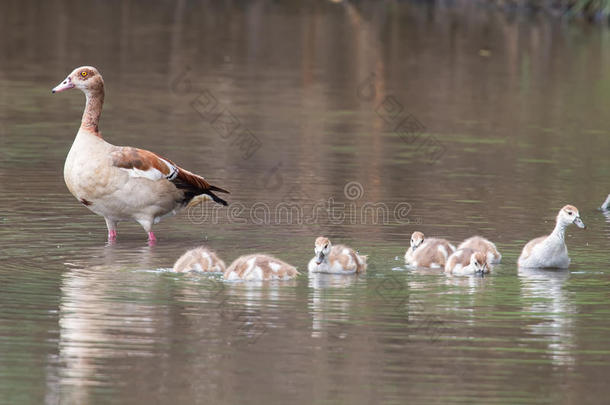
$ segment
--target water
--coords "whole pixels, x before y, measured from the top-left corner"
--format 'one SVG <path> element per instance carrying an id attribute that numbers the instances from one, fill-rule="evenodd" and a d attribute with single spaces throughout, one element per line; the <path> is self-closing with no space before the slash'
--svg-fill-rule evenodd
<path id="1" fill-rule="evenodd" d="M 9 404 L 178 403 L 425 403 L 600 403 L 608 394 L 610 320 L 608 249 L 610 219 L 595 210 L 610 191 L 609 129 L 606 117 L 610 104 L 610 33 L 604 28 L 562 24 L 551 19 L 510 16 L 474 6 L 430 8 L 413 3 L 236 2 L 223 4 L 189 1 L 153 4 L 140 1 L 117 3 L 26 2 L 8 1 L 0 4 L 0 177 L 0 258 L 0 402 Z M 104 221 L 79 204 L 68 192 L 62 178 L 63 162 L 78 126 L 84 100 L 76 91 L 51 96 L 50 90 L 76 66 L 94 64 L 104 75 L 108 94 L 100 128 L 109 142 L 151 149 L 229 189 L 233 210 L 192 210 L 155 226 L 159 244 L 149 247 L 138 224 L 120 224 L 118 244 L 106 247 Z M 262 250 L 304 269 L 313 251 L 313 239 L 321 233 L 369 255 L 370 269 L 364 277 L 301 277 L 290 283 L 257 285 L 225 284 L 216 277 L 172 274 L 166 271 L 185 250 L 204 242 L 228 262 L 239 255 Z M 497 242 L 504 261 L 486 278 L 448 277 L 435 271 L 406 270 L 401 260 L 413 230 L 458 241 L 478 232 Z M 588 229 L 569 228 L 566 237 L 572 261 L 569 271 L 519 271 L 515 263 L 524 242 L 551 230 L 557 210 L 567 202 L 577 206 Z M 415 117 L 422 136 L 416 140 L 395 127 L 404 117 Z M 208 99 L 225 114 L 222 126 L 201 108 Z M 257 138 L 255 153 L 238 139 L 245 129 Z M 319 204 L 334 204 L 336 217 L 314 209 Z M 279 203 L 299 205 L 289 221 Z"/>

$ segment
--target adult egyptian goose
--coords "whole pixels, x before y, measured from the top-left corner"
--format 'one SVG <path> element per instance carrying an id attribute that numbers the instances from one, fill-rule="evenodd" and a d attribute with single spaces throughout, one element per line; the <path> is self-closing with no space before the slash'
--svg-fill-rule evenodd
<path id="1" fill-rule="evenodd" d="M 450 255 L 445 266 L 445 272 L 451 274 L 457 275 L 480 274 L 484 274 L 489 273 L 490 269 L 487 262 L 487 255 L 486 253 L 469 248 L 459 248 Z"/>
<path id="2" fill-rule="evenodd" d="M 549 235 L 536 238 L 527 243 L 524 247 L 518 261 L 519 267 L 534 268 L 566 268 L 570 265 L 570 260 L 565 242 L 565 230 L 570 224 L 574 224 L 581 228 L 585 228 L 585 225 L 581 219 L 577 208 L 572 205 L 565 205 L 559 212 L 556 218 L 556 224 L 553 232 Z"/>
<path id="3" fill-rule="evenodd" d="M 458 250 L 465 248 L 469 248 L 479 252 L 483 252 L 486 255 L 488 264 L 495 264 L 500 263 L 502 255 L 498 251 L 495 244 L 487 239 L 480 236 L 474 236 L 465 240 L 458 246 Z"/>
<path id="4" fill-rule="evenodd" d="M 210 184 L 203 178 L 179 167 L 171 161 L 146 150 L 129 147 L 115 146 L 103 140 L 98 126 L 104 99 L 104 81 L 95 67 L 84 66 L 75 69 L 58 85 L 51 91 L 55 93 L 75 88 L 84 92 L 86 96 L 86 104 L 79 130 L 66 159 L 64 169 L 64 179 L 69 190 L 81 203 L 95 213 L 104 217 L 107 225 L 109 242 L 116 239 L 116 226 L 119 221 L 136 220 L 148 234 L 149 241 L 154 242 L 156 239 L 151 226 L 165 216 L 176 214 L 183 207 L 209 198 L 220 204 L 227 205 L 226 201 L 216 196 L 213 191 L 228 193 L 228 191 Z"/>
<path id="5" fill-rule="evenodd" d="M 414 232 L 411 238 L 411 246 L 405 254 L 405 262 L 409 265 L 416 267 L 420 267 L 441 268 L 445 266 L 447 258 L 456 250 L 454 245 L 453 245 L 447 240 L 439 238 L 425 238 L 423 233 L 419 232 Z"/>
<path id="6" fill-rule="evenodd" d="M 228 281 L 257 281 L 280 280 L 288 280 L 296 277 L 299 273 L 296 268 L 272 256 L 264 254 L 253 254 L 239 257 L 228 267 L 224 274 L 224 279 Z"/>
<path id="7" fill-rule="evenodd" d="M 329 239 L 325 237 L 318 237 L 315 241 L 314 251 L 315 255 L 310 261 L 308 265 L 308 269 L 310 273 L 321 273 L 344 274 L 365 273 L 367 266 L 367 256 L 360 255 L 350 248 L 343 245 L 332 245 Z"/>
<path id="8" fill-rule="evenodd" d="M 199 246 L 184 253 L 175 263 L 173 267 L 173 272 L 187 272 L 191 271 L 208 272 L 219 272 L 223 273 L 226 269 L 225 263 L 212 251 L 203 246 Z"/>

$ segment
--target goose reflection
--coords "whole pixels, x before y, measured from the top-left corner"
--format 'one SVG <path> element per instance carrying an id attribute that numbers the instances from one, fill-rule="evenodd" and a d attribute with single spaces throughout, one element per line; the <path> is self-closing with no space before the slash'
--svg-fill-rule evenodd
<path id="1" fill-rule="evenodd" d="M 532 334 L 539 336 L 541 340 L 547 341 L 553 363 L 557 365 L 566 365 L 573 364 L 575 358 L 571 355 L 574 344 L 573 328 L 570 313 L 574 313 L 575 309 L 563 286 L 570 276 L 569 270 L 548 270 L 528 268 L 518 268 L 518 275 L 521 281 L 523 302 L 530 304 L 524 307 L 524 312 L 530 313 L 532 318 L 536 318 L 537 322 L 528 326 Z"/>
<path id="2" fill-rule="evenodd" d="M 130 282 L 125 282 L 125 273 L 126 267 L 123 263 L 127 260 L 146 266 L 153 256 L 152 248 L 146 247 L 135 250 L 129 249 L 129 254 L 113 245 L 108 245 L 101 250 L 95 249 L 88 253 L 89 259 L 66 263 L 69 270 L 64 273 L 61 282 L 61 299 L 59 309 L 59 361 L 62 366 L 59 378 L 61 386 L 65 388 L 66 403 L 87 403 L 91 387 L 104 385 L 112 371 L 111 363 L 126 357 L 138 357 L 150 355 L 156 342 L 152 334 L 153 328 L 152 321 L 154 312 L 158 312 L 158 308 L 141 304 L 130 297 L 145 294 L 147 289 L 143 288 L 137 273 L 132 273 Z"/>

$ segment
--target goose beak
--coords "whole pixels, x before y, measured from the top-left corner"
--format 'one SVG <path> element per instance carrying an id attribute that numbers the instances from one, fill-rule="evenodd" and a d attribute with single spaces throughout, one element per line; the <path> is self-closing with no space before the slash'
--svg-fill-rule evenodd
<path id="1" fill-rule="evenodd" d="M 64 91 L 75 87 L 70 78 L 69 77 L 52 89 L 52 93 L 55 93 Z"/>
<path id="2" fill-rule="evenodd" d="M 575 224 L 580 228 L 586 228 L 586 226 L 583 222 L 580 217 L 576 217 L 573 222 Z"/>

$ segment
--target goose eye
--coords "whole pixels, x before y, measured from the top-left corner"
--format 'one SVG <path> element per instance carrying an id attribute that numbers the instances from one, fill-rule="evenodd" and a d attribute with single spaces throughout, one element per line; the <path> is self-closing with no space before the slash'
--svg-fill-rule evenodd
<path id="1" fill-rule="evenodd" d="M 328 248 L 328 245 L 326 245 L 325 244 L 324 249 Z"/>
<path id="2" fill-rule="evenodd" d="M 573 212 L 568 212 L 568 213 L 571 217 L 573 214 Z"/>
<path id="3" fill-rule="evenodd" d="M 80 73 L 82 77 L 85 77 L 89 74 L 85 71 L 83 71 Z"/>

